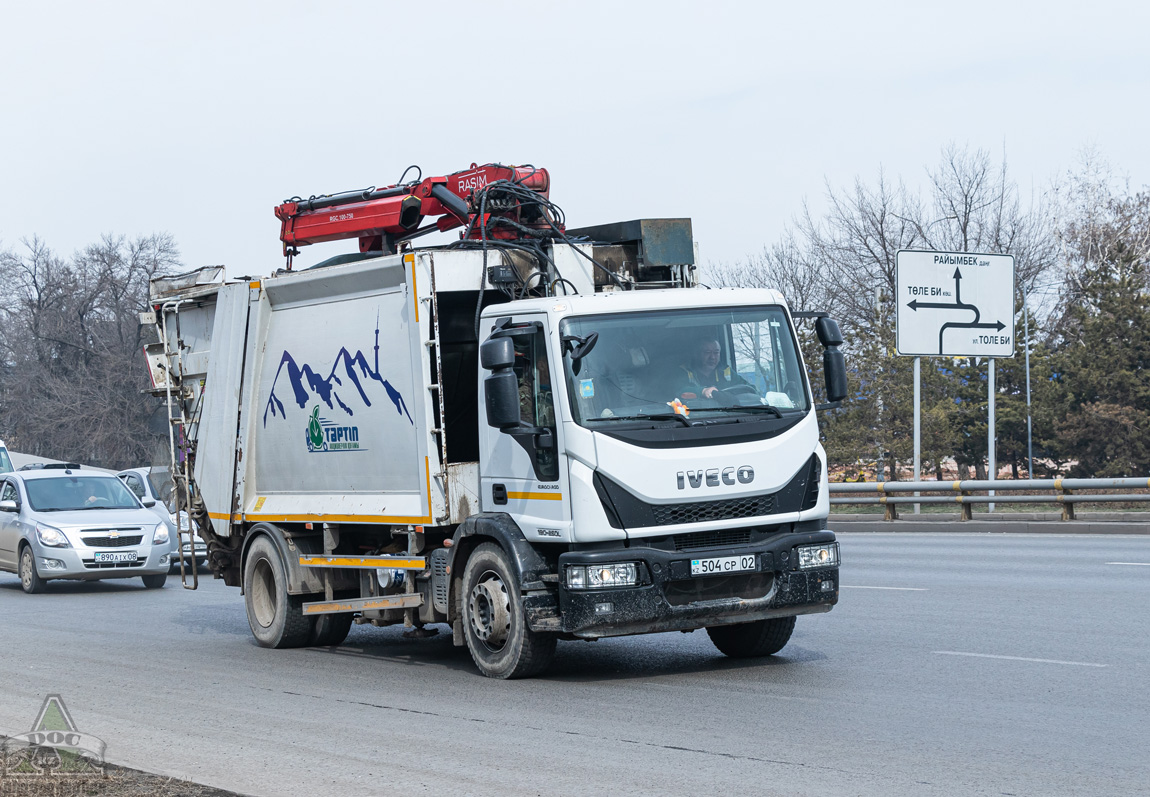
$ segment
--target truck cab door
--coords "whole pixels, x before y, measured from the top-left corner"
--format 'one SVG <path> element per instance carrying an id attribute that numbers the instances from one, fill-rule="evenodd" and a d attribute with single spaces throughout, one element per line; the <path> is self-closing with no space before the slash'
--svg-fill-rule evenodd
<path id="1" fill-rule="evenodd" d="M 546 317 L 541 315 L 522 315 L 500 320 L 488 339 L 509 339 L 515 353 L 509 366 L 485 370 L 481 375 L 481 417 L 480 486 L 483 511 L 507 513 L 515 520 L 529 541 L 555 542 L 566 541 L 570 536 L 570 512 L 563 487 L 567 482 L 565 457 L 560 456 L 562 442 L 556 416 L 554 374 L 561 373 L 552 361 L 554 352 L 549 349 Z M 515 395 L 504 402 L 518 404 L 518 417 L 504 418 L 510 424 L 501 429 L 488 423 L 490 415 L 487 411 L 492 395 L 487 381 L 500 376 L 510 384 L 507 371 L 514 375 Z"/>

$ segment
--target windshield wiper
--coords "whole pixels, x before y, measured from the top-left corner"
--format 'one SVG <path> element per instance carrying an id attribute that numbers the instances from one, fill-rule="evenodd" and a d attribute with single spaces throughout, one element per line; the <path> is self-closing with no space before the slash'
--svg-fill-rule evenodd
<path id="1" fill-rule="evenodd" d="M 776 407 L 769 405 L 749 405 L 745 406 L 727 406 L 717 407 L 699 408 L 699 411 L 736 412 L 753 412 L 764 411 L 772 413 L 779 418 L 784 417 L 781 411 Z"/>
<path id="2" fill-rule="evenodd" d="M 641 415 L 612 416 L 589 418 L 585 419 L 586 422 L 596 422 L 614 420 L 644 421 L 647 420 L 677 420 L 682 422 L 686 426 L 692 426 L 692 423 L 684 416 L 678 413 L 655 413 L 657 414 Z"/>

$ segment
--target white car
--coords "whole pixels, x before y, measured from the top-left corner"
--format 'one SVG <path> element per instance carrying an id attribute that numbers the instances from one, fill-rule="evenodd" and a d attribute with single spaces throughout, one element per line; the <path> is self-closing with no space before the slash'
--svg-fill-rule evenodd
<path id="1" fill-rule="evenodd" d="M 43 592 L 46 581 L 57 579 L 90 580 L 141 577 L 147 588 L 162 588 L 169 572 L 171 545 L 168 529 L 122 482 L 109 474 L 81 470 L 76 465 L 0 475 L 0 569 L 18 573 L 25 593 Z"/>
<path id="2" fill-rule="evenodd" d="M 190 517 L 182 510 L 177 517 L 168 510 L 166 501 L 161 498 L 163 492 L 152 469 L 145 467 L 141 467 L 121 471 L 117 475 L 134 494 L 143 502 L 153 501 L 152 511 L 166 523 L 173 543 L 171 553 L 171 571 L 179 572 L 180 565 L 180 547 L 183 552 L 185 567 L 191 568 L 194 557 L 196 567 L 202 567 L 207 561 L 207 546 L 203 539 L 191 532 Z M 167 479 L 160 479 L 161 485 Z"/>

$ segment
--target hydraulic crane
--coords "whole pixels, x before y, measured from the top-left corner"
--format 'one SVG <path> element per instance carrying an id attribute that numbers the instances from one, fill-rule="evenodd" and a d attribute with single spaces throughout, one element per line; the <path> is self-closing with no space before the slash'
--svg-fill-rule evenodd
<path id="1" fill-rule="evenodd" d="M 281 221 L 281 238 L 289 268 L 299 246 L 358 237 L 360 252 L 378 251 L 387 254 L 395 253 L 397 244 L 431 232 L 466 226 L 461 238 L 489 240 L 506 240 L 564 234 L 561 212 L 549 201 L 549 172 L 532 166 L 473 165 L 469 169 L 444 176 L 429 177 L 408 182 L 401 182 L 390 186 L 302 198 L 294 197 L 277 206 L 274 213 Z M 432 223 L 420 226 L 428 217 L 436 218 Z"/>

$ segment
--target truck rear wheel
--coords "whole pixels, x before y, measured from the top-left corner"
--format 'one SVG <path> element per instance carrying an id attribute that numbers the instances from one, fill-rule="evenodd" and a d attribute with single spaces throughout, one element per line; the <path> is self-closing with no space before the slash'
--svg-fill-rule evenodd
<path id="1" fill-rule="evenodd" d="M 339 645 L 346 639 L 354 620 L 354 614 L 350 612 L 317 615 L 311 629 L 308 646 L 328 647 Z"/>
<path id="2" fill-rule="evenodd" d="M 773 654 L 778 652 L 789 642 L 797 617 L 791 616 L 733 625 L 708 627 L 707 632 L 711 640 L 718 650 L 727 656 L 737 658 L 759 657 Z"/>
<path id="3" fill-rule="evenodd" d="M 467 645 L 478 668 L 485 676 L 502 679 L 529 677 L 543 671 L 550 663 L 555 651 L 556 637 L 552 634 L 534 632 L 528 629 L 517 578 L 504 550 L 494 543 L 483 543 L 477 547 L 468 560 L 463 574 L 463 623 Z"/>
<path id="4" fill-rule="evenodd" d="M 260 536 L 250 546 L 244 568 L 244 588 L 246 613 L 252 633 L 260 646 L 274 648 L 300 647 L 307 643 L 312 630 L 311 618 L 304 616 L 301 597 L 288 595 L 286 571 L 275 544 L 266 536 Z"/>

